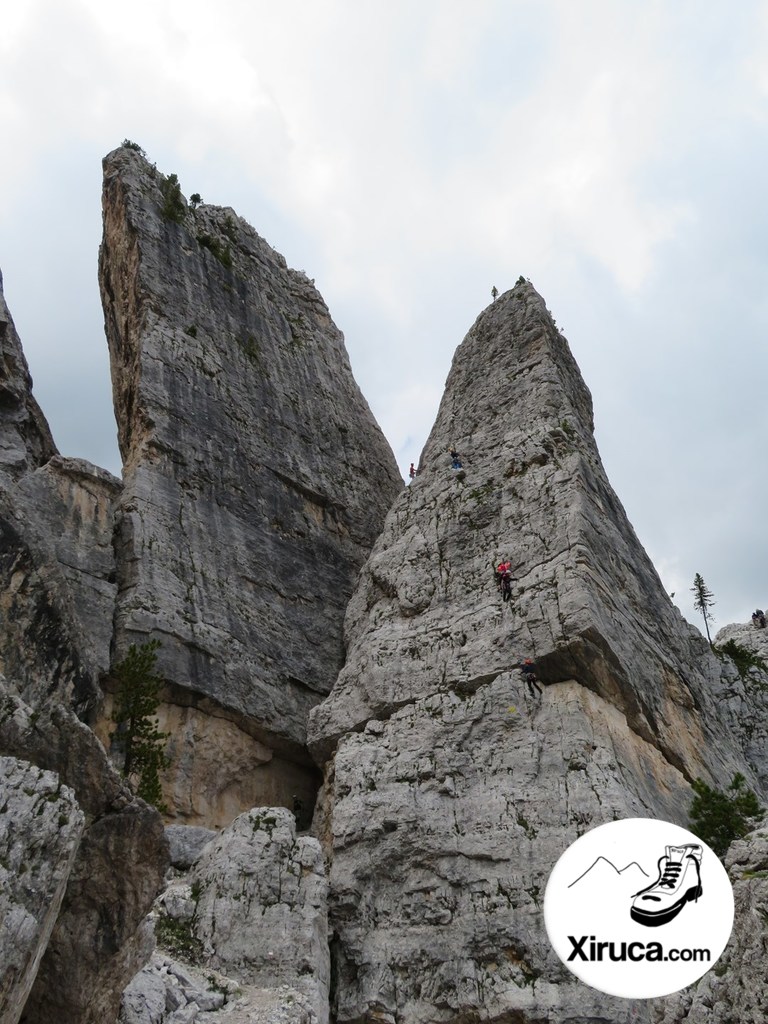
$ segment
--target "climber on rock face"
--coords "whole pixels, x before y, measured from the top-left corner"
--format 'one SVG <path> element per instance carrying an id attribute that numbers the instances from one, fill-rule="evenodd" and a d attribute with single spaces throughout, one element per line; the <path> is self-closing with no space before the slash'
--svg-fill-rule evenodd
<path id="1" fill-rule="evenodd" d="M 449 451 L 452 461 L 452 469 L 461 469 L 462 465 L 459 454 L 455 447 L 452 445 Z"/>
<path id="2" fill-rule="evenodd" d="M 527 685 L 529 693 L 534 696 L 536 691 L 541 696 L 542 690 L 537 681 L 535 665 L 531 659 L 527 658 L 521 663 L 520 668 Z"/>
<path id="3" fill-rule="evenodd" d="M 511 599 L 511 585 L 512 581 L 511 572 L 511 562 L 502 560 L 494 571 L 494 575 L 497 587 L 501 593 L 502 597 L 505 602 Z"/>
<path id="4" fill-rule="evenodd" d="M 410 465 L 409 472 L 409 476 L 411 480 L 413 480 L 416 474 L 414 463 L 412 462 Z"/>

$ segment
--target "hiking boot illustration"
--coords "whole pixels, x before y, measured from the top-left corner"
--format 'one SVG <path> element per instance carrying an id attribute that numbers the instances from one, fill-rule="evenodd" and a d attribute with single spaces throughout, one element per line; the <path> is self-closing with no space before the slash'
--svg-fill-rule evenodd
<path id="1" fill-rule="evenodd" d="M 630 913 L 632 919 L 641 924 L 652 927 L 665 925 L 678 915 L 688 901 L 697 901 L 702 894 L 700 871 L 702 848 L 699 844 L 687 844 L 683 846 L 666 846 L 666 852 L 658 861 L 659 877 L 653 884 L 635 894 Z"/>

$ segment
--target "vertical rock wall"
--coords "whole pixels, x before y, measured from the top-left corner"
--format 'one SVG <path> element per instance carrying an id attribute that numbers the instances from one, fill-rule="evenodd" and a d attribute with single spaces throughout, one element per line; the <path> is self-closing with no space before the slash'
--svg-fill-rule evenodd
<path id="1" fill-rule="evenodd" d="M 121 482 L 109 473 L 84 460 L 54 455 L 46 464 L 18 481 L 17 500 L 23 500 L 28 508 L 34 509 L 38 535 L 46 540 L 61 575 L 73 616 L 77 622 L 84 647 L 88 650 L 95 670 L 101 675 L 109 668 L 115 602 L 117 591 L 115 558 L 113 546 L 114 508 L 121 489 Z"/>
<path id="2" fill-rule="evenodd" d="M 236 725 L 246 746 L 249 737 L 262 746 L 247 756 L 256 761 L 265 750 L 304 766 L 300 795 L 311 801 L 315 774 L 304 749 L 307 712 L 328 692 L 342 662 L 342 617 L 355 578 L 401 485 L 392 455 L 354 381 L 342 340 L 317 289 L 229 209 L 188 207 L 173 180 L 162 177 L 137 151 L 122 147 L 104 161 L 104 234 L 100 260 L 100 275 L 121 449 L 125 464 L 118 537 L 117 651 L 152 634 L 162 641 L 158 668 L 171 681 L 170 702 Z M 170 778 L 167 791 L 176 812 L 195 822 L 206 817 L 183 777 Z M 296 782 L 289 782 L 277 801 L 289 805 Z M 236 787 L 242 774 L 235 765 L 228 785 Z M 177 749 L 177 763 L 190 759 Z M 204 751 L 191 755 L 201 764 Z"/>
<path id="3" fill-rule="evenodd" d="M 3 801 L 0 810 L 0 994 L 0 1024 L 16 1024 L 21 1015 L 57 917 L 83 828 L 83 816 L 70 789 L 61 786 L 58 776 L 13 758 L 0 757 L 0 792 Z"/>
<path id="4" fill-rule="evenodd" d="M 591 400 L 571 354 L 535 289 L 522 280 L 481 315 L 455 356 L 437 420 L 421 458 L 418 477 L 396 502 L 350 601 L 346 622 L 348 658 L 330 697 L 310 714 L 309 744 L 326 770 L 326 786 L 317 820 L 330 860 L 330 918 L 336 933 L 337 1021 L 463 1022 L 470 1020 L 648 1020 L 648 1005 L 609 998 L 577 984 L 554 956 L 544 933 L 541 906 L 548 873 L 565 847 L 587 828 L 622 816 L 651 816 L 686 822 L 692 778 L 728 778 L 738 769 L 755 779 L 718 703 L 730 693 L 707 643 L 674 610 L 605 476 L 593 438 Z M 518 668 L 523 657 L 535 658 L 544 694 L 527 693 Z M 512 600 L 503 602 L 492 569 L 503 558 L 512 562 Z M 450 446 L 460 452 L 463 468 L 451 469 Z"/>
<path id="5" fill-rule="evenodd" d="M 134 796 L 125 782 L 113 771 L 95 735 L 57 700 L 33 709 L 20 700 L 6 681 L 0 678 L 0 752 L 56 775 L 60 784 L 71 790 L 84 820 L 83 830 L 69 874 L 61 909 L 42 958 L 37 978 L 24 1008 L 23 1024 L 97 1024 L 116 1019 L 121 991 L 151 953 L 142 925 L 162 882 L 168 862 L 168 850 L 159 813 Z M 47 861 L 58 856 L 54 846 L 39 853 Z"/>
<path id="6" fill-rule="evenodd" d="M 24 1024 L 88 1024 L 116 1018 L 121 990 L 148 955 L 141 927 L 164 874 L 167 856 L 159 813 L 136 799 L 111 768 L 101 745 L 77 716 L 88 718 L 100 702 L 99 674 L 107 668 L 116 589 L 112 539 L 112 504 L 120 485 L 112 476 L 81 461 L 59 457 L 44 419 L 31 394 L 31 381 L 8 309 L 0 295 L 0 349 L 2 356 L 0 416 L 0 670 L 0 757 L 15 770 L 0 777 L 0 844 L 5 850 L 2 867 L 15 877 L 2 891 L 15 904 L 0 916 L 0 945 L 9 943 L 15 952 L 3 957 L 3 1011 L 16 1017 L 23 1007 Z M 31 837 L 26 859 L 22 848 L 26 834 Z"/>
<path id="7" fill-rule="evenodd" d="M 32 393 L 32 383 L 25 357 L 3 294 L 3 280 L 0 272 L 0 464 L 3 474 L 12 479 L 46 462 L 56 451 L 49 427 Z"/>
<path id="8" fill-rule="evenodd" d="M 113 505 L 121 484 L 114 477 L 82 460 L 64 458 L 58 454 L 46 422 L 32 394 L 32 383 L 17 333 L 0 288 L 0 354 L 2 361 L 0 416 L 0 667 L 32 704 L 55 693 L 85 717 L 93 712 L 100 699 L 99 674 L 108 668 L 116 588 L 115 560 L 112 547 Z"/>

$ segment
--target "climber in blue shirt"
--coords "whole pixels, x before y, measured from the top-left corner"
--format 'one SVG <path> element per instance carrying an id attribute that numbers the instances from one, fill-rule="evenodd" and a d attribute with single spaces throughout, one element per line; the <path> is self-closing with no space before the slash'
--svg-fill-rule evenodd
<path id="1" fill-rule="evenodd" d="M 527 658 L 521 663 L 520 667 L 528 688 L 529 693 L 534 697 L 534 689 L 540 696 L 543 692 L 537 681 L 535 665 L 531 659 Z"/>

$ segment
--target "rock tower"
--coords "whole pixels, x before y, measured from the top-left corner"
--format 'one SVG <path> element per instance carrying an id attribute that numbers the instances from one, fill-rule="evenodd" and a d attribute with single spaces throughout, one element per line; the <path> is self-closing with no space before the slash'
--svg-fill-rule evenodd
<path id="1" fill-rule="evenodd" d="M 161 640 L 158 668 L 170 684 L 161 724 L 176 737 L 170 753 L 176 769 L 167 796 L 177 815 L 191 823 L 221 825 L 252 804 L 291 803 L 292 794 L 311 807 L 316 775 L 305 749 L 307 713 L 329 690 L 343 662 L 342 617 L 357 574 L 402 483 L 391 452 L 353 378 L 343 340 L 314 284 L 302 273 L 288 269 L 284 259 L 230 209 L 188 206 L 173 175 L 166 179 L 134 149 L 122 147 L 104 159 L 104 233 L 100 256 L 100 278 L 125 484 L 117 512 L 118 591 L 115 620 L 116 653 L 151 636 Z"/>
<path id="2" fill-rule="evenodd" d="M 646 1010 L 575 985 L 549 948 L 540 913 L 546 879 L 559 854 L 584 830 L 617 817 L 650 816 L 686 823 L 692 778 L 730 778 L 736 769 L 757 777 L 727 725 L 727 700 L 734 696 L 706 642 L 674 609 L 606 478 L 593 437 L 592 402 L 571 353 L 536 290 L 523 279 L 482 313 L 455 355 L 442 404 L 413 482 L 394 504 L 350 602 L 346 622 L 348 658 L 330 697 L 310 715 L 309 741 L 327 776 L 319 824 L 330 861 L 330 919 L 336 933 L 338 1021 L 578 1020 L 643 1020 Z M 501 559 L 512 562 L 512 600 L 503 601 L 492 572 Z M 525 657 L 534 658 L 544 694 L 528 693 L 518 669 Z M 449 449 L 457 449 L 463 466 L 453 469 Z"/>

